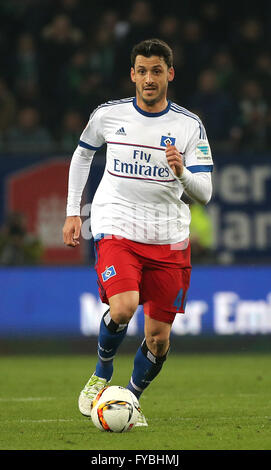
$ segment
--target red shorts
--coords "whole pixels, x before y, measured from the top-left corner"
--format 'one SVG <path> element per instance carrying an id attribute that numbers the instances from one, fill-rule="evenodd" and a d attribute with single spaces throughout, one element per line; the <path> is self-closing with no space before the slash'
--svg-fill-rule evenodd
<path id="1" fill-rule="evenodd" d="M 188 240 L 174 245 L 154 245 L 135 242 L 127 239 L 108 235 L 95 243 L 96 261 L 95 268 L 97 273 L 100 298 L 103 303 L 109 304 L 108 299 L 116 294 L 128 291 L 138 291 L 140 296 L 139 302 L 144 308 L 144 313 L 157 320 L 172 324 L 177 313 L 184 313 L 187 291 L 189 287 L 191 270 L 190 253 L 190 245 Z"/>

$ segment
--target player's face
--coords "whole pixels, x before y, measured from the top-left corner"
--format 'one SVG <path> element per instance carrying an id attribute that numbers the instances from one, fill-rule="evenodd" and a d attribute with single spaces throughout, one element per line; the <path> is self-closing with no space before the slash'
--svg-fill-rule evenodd
<path id="1" fill-rule="evenodd" d="M 173 66 L 169 68 L 162 57 L 152 56 L 148 58 L 141 55 L 137 55 L 135 63 L 135 66 L 131 68 L 131 79 L 136 85 L 137 102 L 140 107 L 151 107 L 151 108 L 155 107 L 155 113 L 160 105 L 162 108 L 166 105 L 166 99 L 168 84 L 168 82 L 173 80 L 174 76 L 174 71 Z"/>

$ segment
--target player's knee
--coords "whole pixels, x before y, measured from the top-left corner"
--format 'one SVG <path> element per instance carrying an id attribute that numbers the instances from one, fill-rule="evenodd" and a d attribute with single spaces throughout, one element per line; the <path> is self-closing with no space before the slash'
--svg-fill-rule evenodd
<path id="1" fill-rule="evenodd" d="M 111 303 L 110 301 L 110 314 L 115 323 L 120 324 L 124 324 L 129 322 L 130 321 L 138 306 L 138 304 L 137 300 L 132 298 L 128 296 L 113 296 L 115 297 Z"/>
<path id="2" fill-rule="evenodd" d="M 112 309 L 112 311 L 110 308 L 110 314 L 115 323 L 120 324 L 128 324 L 131 319 L 133 315 L 135 310 L 130 308 L 131 307 L 123 306 L 119 306 L 119 308 Z"/>
<path id="3" fill-rule="evenodd" d="M 162 331 L 158 332 L 151 332 L 146 335 L 146 343 L 149 350 L 156 356 L 160 357 L 166 354 L 169 348 L 170 341 L 169 338 L 167 331 Z"/>

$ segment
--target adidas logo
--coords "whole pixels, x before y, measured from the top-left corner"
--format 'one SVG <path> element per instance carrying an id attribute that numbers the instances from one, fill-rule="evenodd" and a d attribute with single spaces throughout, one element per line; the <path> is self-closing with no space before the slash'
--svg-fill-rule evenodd
<path id="1" fill-rule="evenodd" d="M 116 135 L 126 135 L 126 133 L 124 127 L 121 127 L 116 133 Z"/>

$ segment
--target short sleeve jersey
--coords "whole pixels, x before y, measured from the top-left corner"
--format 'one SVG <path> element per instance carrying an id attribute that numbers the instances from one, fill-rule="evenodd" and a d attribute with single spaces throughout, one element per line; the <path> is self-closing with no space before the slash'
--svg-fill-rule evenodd
<path id="1" fill-rule="evenodd" d="M 150 113 L 138 108 L 135 97 L 103 103 L 91 115 L 89 121 L 80 138 L 79 145 L 88 149 L 97 150 L 107 143 L 105 171 L 94 197 L 91 210 L 91 227 L 94 238 L 98 238 L 104 234 L 112 234 L 143 243 L 160 244 L 177 243 L 186 239 L 189 235 L 190 214 L 189 206 L 182 201 L 183 186 L 175 176 L 167 162 L 165 151 L 167 144 L 175 145 L 182 155 L 185 167 L 192 173 L 212 171 L 213 165 L 211 152 L 204 127 L 198 116 L 170 101 L 165 109 L 158 113 Z"/>

